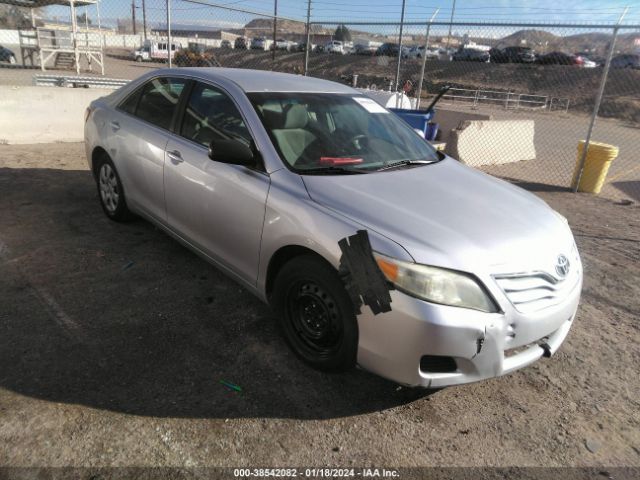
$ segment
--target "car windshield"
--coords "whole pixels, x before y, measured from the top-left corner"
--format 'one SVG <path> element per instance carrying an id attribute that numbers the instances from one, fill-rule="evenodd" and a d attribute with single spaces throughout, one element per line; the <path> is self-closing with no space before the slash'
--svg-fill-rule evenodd
<path id="1" fill-rule="evenodd" d="M 427 163 L 440 160 L 437 152 L 407 124 L 396 115 L 390 112 L 368 97 L 356 94 L 291 93 L 261 92 L 248 95 L 280 156 L 291 169 L 299 173 L 324 171 L 328 173 L 373 171 L 395 164 Z"/>

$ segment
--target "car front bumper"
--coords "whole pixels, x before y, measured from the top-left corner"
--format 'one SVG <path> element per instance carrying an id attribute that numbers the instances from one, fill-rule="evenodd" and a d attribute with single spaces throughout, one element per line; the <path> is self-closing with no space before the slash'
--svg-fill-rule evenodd
<path id="1" fill-rule="evenodd" d="M 392 300 L 390 312 L 374 315 L 366 306 L 358 317 L 359 335 L 358 363 L 362 368 L 404 385 L 436 388 L 467 383 L 504 375 L 529 365 L 544 356 L 550 356 L 556 352 L 566 337 L 573 322 L 579 301 L 582 283 L 582 278 L 560 304 L 524 315 L 511 308 L 502 313 L 487 313 L 466 309 L 434 304 L 417 299 L 395 290 L 391 292 Z M 431 368 L 426 371 L 421 367 L 421 358 L 446 357 L 449 362 L 455 361 L 454 368 L 438 371 Z"/>

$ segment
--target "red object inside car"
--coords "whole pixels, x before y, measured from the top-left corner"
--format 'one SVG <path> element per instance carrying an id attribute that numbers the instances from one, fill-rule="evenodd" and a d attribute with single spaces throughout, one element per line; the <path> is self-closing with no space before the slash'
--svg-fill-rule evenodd
<path id="1" fill-rule="evenodd" d="M 320 157 L 320 165 L 327 165 L 332 166 L 354 164 L 358 164 L 363 162 L 363 158 L 345 157 Z"/>

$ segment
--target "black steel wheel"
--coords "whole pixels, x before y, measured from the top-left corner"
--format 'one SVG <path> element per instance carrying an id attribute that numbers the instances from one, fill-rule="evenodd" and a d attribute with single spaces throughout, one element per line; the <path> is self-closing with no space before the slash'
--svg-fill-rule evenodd
<path id="1" fill-rule="evenodd" d="M 271 303 L 276 311 L 281 328 L 288 343 L 292 349 L 302 360 L 318 369 L 333 371 L 344 371 L 354 366 L 356 362 L 358 335 L 357 323 L 353 306 L 336 271 L 324 260 L 311 256 L 301 256 L 293 259 L 282 268 L 276 279 Z"/>

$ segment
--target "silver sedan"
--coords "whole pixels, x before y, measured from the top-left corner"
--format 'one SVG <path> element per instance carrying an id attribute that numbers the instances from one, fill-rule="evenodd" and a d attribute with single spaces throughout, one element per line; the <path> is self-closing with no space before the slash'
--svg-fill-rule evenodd
<path id="1" fill-rule="evenodd" d="M 285 338 L 294 352 L 312 367 L 335 371 L 359 366 L 405 385 L 439 387 L 480 380 L 508 373 L 554 353 L 568 334 L 578 305 L 582 282 L 581 262 L 567 221 L 535 196 L 512 185 L 465 166 L 435 150 L 399 118 L 358 91 L 333 82 L 281 73 L 220 68 L 157 70 L 92 103 L 86 113 L 85 134 L 87 159 L 94 174 L 103 210 L 114 221 L 124 221 L 135 215 L 144 217 L 219 268 L 273 307 Z"/>

